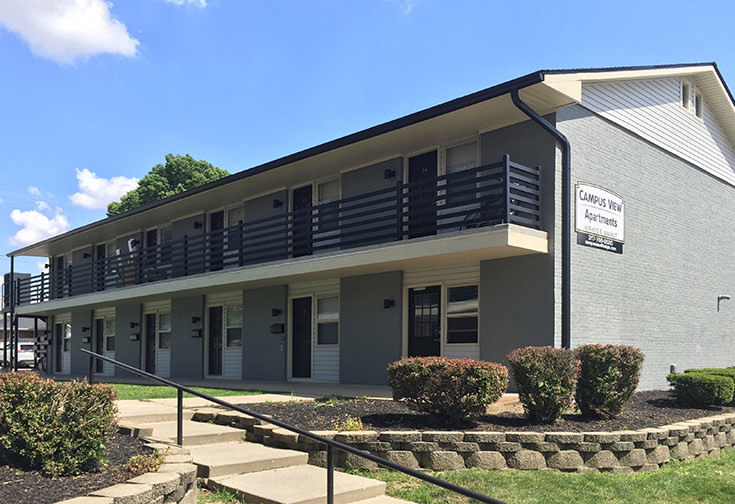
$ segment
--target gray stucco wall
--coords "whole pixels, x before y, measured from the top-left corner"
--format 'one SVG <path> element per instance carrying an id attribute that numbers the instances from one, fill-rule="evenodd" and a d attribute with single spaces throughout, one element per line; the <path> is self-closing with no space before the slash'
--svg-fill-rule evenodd
<path id="1" fill-rule="evenodd" d="M 204 333 L 204 295 L 190 297 L 171 300 L 171 377 L 176 378 L 202 378 L 204 374 Z M 192 330 L 199 330 L 200 337 L 192 337 Z M 197 323 L 192 322 L 192 317 L 200 317 Z"/>
<path id="2" fill-rule="evenodd" d="M 575 236 L 572 248 L 572 347 L 588 343 L 628 344 L 641 348 L 646 355 L 640 389 L 668 389 L 665 377 L 673 363 L 679 371 L 690 367 L 735 365 L 735 276 L 733 247 L 735 232 L 731 219 L 735 212 L 735 189 L 692 165 L 633 135 L 579 106 L 571 106 L 558 111 L 559 127 L 572 143 L 573 183 L 586 182 L 606 188 L 621 196 L 625 205 L 625 242 L 623 255 L 577 245 Z M 717 295 L 734 295 L 734 300 L 723 301 L 717 312 Z"/>
<path id="3" fill-rule="evenodd" d="M 116 327 L 115 346 L 115 359 L 135 367 L 140 368 L 141 347 L 142 335 L 141 304 L 131 304 L 129 305 L 118 305 L 116 308 L 116 314 L 115 323 Z M 127 371 L 116 368 L 115 375 L 120 376 L 133 376 Z M 138 334 L 138 341 L 132 341 L 129 337 L 133 334 Z M 131 323 L 139 324 L 135 327 L 131 328 Z"/>
<path id="4" fill-rule="evenodd" d="M 353 383 L 386 385 L 388 382 L 386 369 L 390 363 L 401 358 L 402 341 L 401 337 L 402 329 L 401 315 L 403 271 L 394 271 L 385 273 L 341 278 L 340 284 L 340 383 Z M 387 309 L 383 307 L 383 299 L 392 299 L 396 302 L 393 307 Z"/>
<path id="5" fill-rule="evenodd" d="M 280 334 L 271 333 L 271 324 L 286 324 L 288 286 L 282 285 L 243 291 L 243 364 L 242 375 L 244 380 L 285 381 L 287 376 L 286 359 L 286 333 Z M 282 310 L 278 316 L 272 316 L 272 309 Z"/>
<path id="6" fill-rule="evenodd" d="M 79 376 L 88 374 L 89 366 L 89 357 L 81 353 L 80 349 L 83 348 L 87 350 L 91 350 L 91 343 L 87 343 L 83 343 L 83 338 L 89 338 L 91 342 L 92 334 L 92 314 L 91 310 L 83 310 L 85 311 L 72 312 L 71 320 L 72 334 L 70 345 L 71 375 Z M 85 333 L 83 330 L 85 327 L 89 329 Z"/>

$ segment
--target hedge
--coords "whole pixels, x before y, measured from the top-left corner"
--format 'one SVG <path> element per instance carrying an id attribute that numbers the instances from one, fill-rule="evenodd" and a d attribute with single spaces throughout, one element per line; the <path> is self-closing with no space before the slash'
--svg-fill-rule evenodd
<path id="1" fill-rule="evenodd" d="M 695 407 L 722 406 L 732 402 L 735 389 L 735 381 L 728 376 L 693 372 L 688 373 L 672 373 L 668 375 L 667 379 L 674 389 L 674 394 L 678 402 L 685 405 Z"/>

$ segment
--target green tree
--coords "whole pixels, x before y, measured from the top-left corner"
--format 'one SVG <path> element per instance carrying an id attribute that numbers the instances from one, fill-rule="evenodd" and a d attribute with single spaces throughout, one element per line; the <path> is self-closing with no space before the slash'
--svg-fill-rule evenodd
<path id="1" fill-rule="evenodd" d="M 185 156 L 169 154 L 165 156 L 165 165 L 157 164 L 138 183 L 138 187 L 124 195 L 119 202 L 111 202 L 107 208 L 107 215 L 112 216 L 128 211 L 148 203 L 156 201 L 191 189 L 227 176 L 230 173 L 203 160 L 196 160 L 188 154 Z"/>

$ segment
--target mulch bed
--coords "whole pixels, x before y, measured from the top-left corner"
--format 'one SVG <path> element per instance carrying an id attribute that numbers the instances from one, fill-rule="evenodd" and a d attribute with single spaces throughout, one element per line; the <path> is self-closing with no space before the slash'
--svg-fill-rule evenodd
<path id="1" fill-rule="evenodd" d="M 586 420 L 575 414 L 566 415 L 554 425 L 531 425 L 522 413 L 506 412 L 482 416 L 476 423 L 459 427 L 466 430 L 507 431 L 603 431 L 634 430 L 647 427 L 654 427 L 717 414 L 735 412 L 733 407 L 705 409 L 683 408 L 676 404 L 668 391 L 649 391 L 636 393 L 627 408 L 619 417 L 612 420 Z M 404 405 L 390 401 L 359 400 L 334 400 L 300 403 L 262 403 L 247 405 L 248 409 L 267 415 L 308 430 L 331 430 L 339 422 L 349 418 L 361 418 L 365 430 L 436 430 L 457 429 L 459 426 L 447 426 L 427 415 L 414 412 Z M 0 464 L 0 504 L 50 504 L 81 495 L 125 481 L 133 476 L 123 468 L 132 456 L 149 452 L 139 440 L 118 434 L 106 446 L 109 465 L 105 471 L 53 479 L 45 477 L 37 472 Z"/>
<path id="2" fill-rule="evenodd" d="M 74 497 L 86 495 L 96 490 L 117 484 L 133 477 L 124 467 L 131 457 L 139 454 L 150 453 L 150 449 L 146 448 L 140 440 L 126 435 L 116 434 L 112 440 L 105 444 L 107 448 L 105 453 L 109 460 L 108 468 L 102 472 L 93 472 L 76 476 L 71 476 L 56 478 L 45 477 L 39 471 L 22 469 L 8 465 L 0 465 L 0 503 L 5 504 L 51 504 Z M 5 463 L 0 459 L 0 464 Z"/>
<path id="3" fill-rule="evenodd" d="M 413 411 L 401 403 L 379 400 L 336 400 L 313 403 L 261 403 L 245 405 L 246 409 L 268 415 L 306 430 L 330 430 L 335 428 L 335 422 L 343 421 L 347 418 L 361 418 L 365 430 L 387 431 L 392 430 L 442 430 L 453 429 L 495 431 L 571 431 L 576 432 L 634 430 L 649 427 L 655 427 L 687 420 L 724 413 L 735 412 L 735 408 L 727 407 L 706 409 L 686 408 L 677 405 L 669 391 L 647 391 L 636 393 L 622 414 L 611 420 L 592 420 L 583 418 L 578 414 L 568 414 L 554 424 L 548 425 L 530 424 L 523 414 L 508 411 L 479 417 L 477 421 L 467 425 L 459 426 L 446 425 L 428 415 Z"/>

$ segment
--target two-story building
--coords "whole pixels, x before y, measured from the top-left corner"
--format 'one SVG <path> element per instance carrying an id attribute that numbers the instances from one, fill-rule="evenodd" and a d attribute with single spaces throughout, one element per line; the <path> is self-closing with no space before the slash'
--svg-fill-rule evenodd
<path id="1" fill-rule="evenodd" d="M 78 349 L 89 348 L 164 377 L 269 381 L 309 380 L 348 383 L 387 383 L 386 365 L 404 356 L 437 355 L 504 362 L 510 350 L 528 345 L 575 346 L 592 342 L 634 344 L 647 354 L 641 388 L 664 388 L 670 367 L 735 365 L 735 268 L 735 225 L 735 103 L 714 63 L 649 67 L 540 71 L 241 172 L 213 183 L 13 251 L 10 256 L 47 256 L 49 272 L 18 280 L 14 314 L 47 316 L 50 333 L 49 372 L 56 375 L 84 375 L 89 361 Z M 113 374 L 112 366 L 99 364 L 96 372 Z"/>

